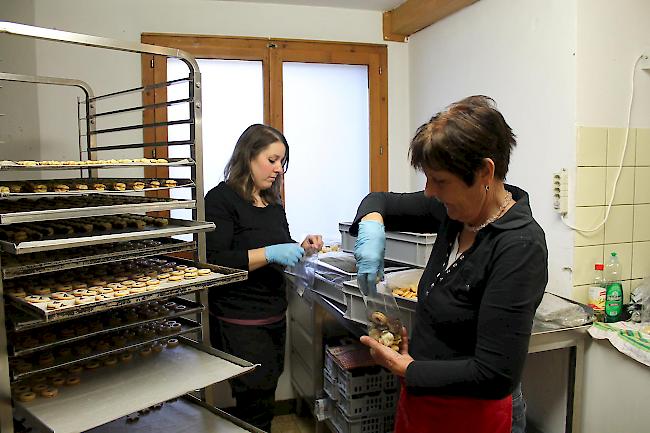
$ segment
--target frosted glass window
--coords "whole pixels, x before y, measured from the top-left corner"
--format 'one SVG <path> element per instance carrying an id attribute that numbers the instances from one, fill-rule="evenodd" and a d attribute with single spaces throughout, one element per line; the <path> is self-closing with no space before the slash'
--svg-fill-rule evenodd
<path id="1" fill-rule="evenodd" d="M 287 216 L 292 236 L 299 242 L 309 233 L 321 233 L 327 241 L 339 241 L 338 222 L 352 220 L 361 199 L 369 192 L 369 105 L 368 72 L 365 66 L 284 62 L 283 67 L 283 104 L 284 132 L 290 146 L 290 166 L 285 178 L 285 199 Z"/>
<path id="2" fill-rule="evenodd" d="M 254 123 L 263 123 L 263 74 L 261 61 L 222 60 L 216 59 L 198 59 L 202 83 L 202 125 L 204 194 L 223 180 L 223 170 L 231 155 L 237 140 L 246 127 Z M 167 59 L 167 79 L 171 80 L 188 76 L 188 67 L 179 59 Z M 185 125 L 173 125 L 168 128 L 168 141 L 185 140 L 189 139 L 189 128 Z M 190 115 L 187 103 L 168 107 L 168 121 L 186 119 Z M 187 83 L 168 87 L 168 101 L 186 98 L 188 94 Z M 169 158 L 189 157 L 189 146 L 169 146 Z M 170 167 L 170 177 L 189 178 L 190 174 L 189 168 L 179 167 Z M 191 210 L 172 210 L 172 217 L 190 219 Z M 173 192 L 172 197 L 189 198 L 191 192 L 187 189 L 179 189 Z"/>

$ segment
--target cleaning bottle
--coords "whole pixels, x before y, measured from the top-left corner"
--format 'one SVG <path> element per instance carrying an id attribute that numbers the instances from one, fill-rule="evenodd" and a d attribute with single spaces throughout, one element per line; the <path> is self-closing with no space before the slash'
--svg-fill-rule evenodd
<path id="1" fill-rule="evenodd" d="M 613 323 L 622 320 L 623 304 L 623 293 L 621 279 L 620 262 L 616 252 L 612 252 L 607 263 L 605 273 L 605 278 L 607 282 L 605 302 L 605 322 Z"/>
<path id="2" fill-rule="evenodd" d="M 606 290 L 607 284 L 604 275 L 604 264 L 599 263 L 594 266 L 594 277 L 591 285 L 588 289 L 588 304 L 594 311 L 597 321 L 603 321 L 604 315 L 606 296 Z"/>

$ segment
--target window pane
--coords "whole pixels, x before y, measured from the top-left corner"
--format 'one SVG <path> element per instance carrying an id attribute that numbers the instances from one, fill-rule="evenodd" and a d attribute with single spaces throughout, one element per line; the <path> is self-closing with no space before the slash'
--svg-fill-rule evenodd
<path id="1" fill-rule="evenodd" d="M 351 220 L 360 201 L 369 191 L 369 109 L 368 72 L 366 66 L 304 63 L 283 63 L 283 105 L 284 131 L 290 146 L 290 166 L 285 178 L 285 195 L 287 216 L 293 238 L 300 242 L 306 234 L 322 234 L 326 241 L 339 241 L 338 222 Z"/>
<path id="2" fill-rule="evenodd" d="M 237 140 L 245 128 L 251 124 L 263 122 L 263 77 L 261 61 L 250 61 L 207 59 L 198 59 L 202 82 L 202 118 L 204 194 L 223 180 L 223 170 L 231 155 Z M 188 76 L 188 67 L 179 59 L 168 59 L 167 68 L 167 79 L 171 80 Z M 189 128 L 185 125 L 173 125 L 168 128 L 169 141 L 189 139 Z M 168 120 L 188 119 L 188 104 L 168 107 Z M 168 87 L 168 100 L 182 99 L 188 96 L 187 84 L 181 84 Z M 189 156 L 189 146 L 171 146 L 169 150 L 169 157 L 174 158 Z M 179 167 L 170 167 L 170 177 L 189 178 L 189 168 Z M 191 210 L 172 210 L 172 218 L 190 218 Z M 172 197 L 181 198 L 190 198 L 190 191 L 172 191 Z"/>

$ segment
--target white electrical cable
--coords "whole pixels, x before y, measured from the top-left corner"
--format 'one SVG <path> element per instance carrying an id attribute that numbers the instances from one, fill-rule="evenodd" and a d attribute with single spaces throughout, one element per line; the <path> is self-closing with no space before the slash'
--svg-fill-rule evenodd
<path id="1" fill-rule="evenodd" d="M 587 233 L 599 230 L 606 222 L 609 216 L 614 199 L 620 175 L 621 174 L 629 137 L 629 132 L 631 120 L 631 114 L 634 97 L 634 82 L 637 66 L 640 60 L 648 57 L 644 54 L 640 54 L 636 60 L 633 67 L 632 74 L 631 91 L 630 100 L 627 117 L 627 126 L 625 132 L 625 140 L 616 176 L 614 181 L 612 193 L 608 204 L 604 218 L 598 225 L 590 229 L 579 228 L 570 224 L 570 223 L 565 220 L 566 214 L 562 215 L 561 220 L 566 226 L 573 230 Z"/>

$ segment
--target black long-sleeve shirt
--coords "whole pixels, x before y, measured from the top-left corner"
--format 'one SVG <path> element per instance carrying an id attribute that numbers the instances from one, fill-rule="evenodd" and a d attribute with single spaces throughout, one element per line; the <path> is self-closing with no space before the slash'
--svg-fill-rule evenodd
<path id="1" fill-rule="evenodd" d="M 257 207 L 246 201 L 234 190 L 223 181 L 205 195 L 206 220 L 216 223 L 216 230 L 206 234 L 207 256 L 208 262 L 228 267 L 248 270 L 248 250 L 259 248 L 282 243 L 294 242 L 291 238 L 284 208 L 278 204 L 271 204 L 265 207 Z M 281 267 L 274 265 L 266 265 L 249 273 L 246 281 L 216 287 L 209 291 L 210 313 L 217 316 L 238 319 L 261 319 L 283 314 L 287 307 L 285 276 Z"/>
<path id="2" fill-rule="evenodd" d="M 532 217 L 527 192 L 506 184 L 516 203 L 500 218 L 479 231 L 472 246 L 447 270 L 446 267 L 453 244 L 463 225 L 447 217 L 445 208 L 438 200 L 426 197 L 423 192 L 403 194 L 389 193 L 372 193 L 362 201 L 350 232 L 356 236 L 360 219 L 371 212 L 379 212 L 384 218 L 386 229 L 418 232 L 437 232 L 438 236 L 418 287 L 418 303 L 408 351 L 414 360 L 407 369 L 405 380 L 410 392 L 423 395 L 448 395 L 495 399 L 506 397 L 520 380 L 529 342 L 535 310 L 541 301 L 547 281 L 547 251 L 544 232 Z"/>

